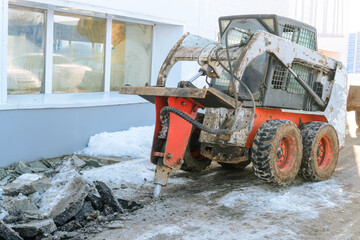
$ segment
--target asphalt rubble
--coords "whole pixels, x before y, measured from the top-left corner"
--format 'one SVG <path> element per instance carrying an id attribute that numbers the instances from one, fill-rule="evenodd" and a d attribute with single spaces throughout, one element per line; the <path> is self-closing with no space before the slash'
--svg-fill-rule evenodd
<path id="1" fill-rule="evenodd" d="M 101 167 L 98 160 L 83 158 L 73 155 L 61 159 L 36 161 L 32 163 L 18 162 L 6 168 L 0 169 L 0 220 L 0 239 L 13 240 L 25 239 L 34 240 L 42 239 L 47 240 L 68 239 L 77 240 L 84 239 L 84 234 L 100 232 L 107 228 L 109 229 L 122 228 L 121 221 L 126 221 L 126 215 L 142 207 L 141 203 L 117 198 L 111 189 L 102 181 L 87 182 L 81 175 L 81 170 L 94 167 Z"/>

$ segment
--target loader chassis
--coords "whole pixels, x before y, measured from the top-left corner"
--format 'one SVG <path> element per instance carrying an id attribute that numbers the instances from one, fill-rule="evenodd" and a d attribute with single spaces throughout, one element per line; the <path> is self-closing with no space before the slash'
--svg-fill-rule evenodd
<path id="1" fill-rule="evenodd" d="M 157 165 L 154 183 L 165 186 L 171 169 L 182 169 L 188 171 L 198 171 L 204 169 L 212 161 L 216 161 L 225 167 L 244 168 L 251 162 L 256 176 L 265 181 L 283 185 L 291 182 L 297 174 L 308 180 L 323 180 L 329 177 L 335 169 L 339 148 L 344 145 L 347 86 L 346 70 L 340 63 L 317 52 L 316 30 L 312 27 L 297 21 L 273 15 L 245 15 L 224 17 L 219 18 L 221 43 L 195 36 L 186 34 L 174 45 L 161 67 L 155 87 L 139 87 L 125 86 L 120 89 L 121 94 L 136 94 L 156 104 L 156 117 L 155 130 L 151 155 L 151 162 Z M 183 81 L 178 84 L 178 88 L 166 88 L 166 80 L 172 67 L 179 61 L 197 61 L 200 66 L 199 72 L 192 80 L 204 74 L 211 80 L 207 89 L 198 89 L 189 81 Z M 303 155 L 303 146 L 308 148 Z"/>

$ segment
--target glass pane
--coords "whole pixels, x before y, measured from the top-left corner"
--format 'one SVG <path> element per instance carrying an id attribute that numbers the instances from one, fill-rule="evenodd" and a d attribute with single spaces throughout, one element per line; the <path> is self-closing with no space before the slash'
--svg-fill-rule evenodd
<path id="1" fill-rule="evenodd" d="M 112 39 L 111 62 L 111 80 L 110 87 L 111 91 L 118 91 L 120 87 L 126 84 L 129 84 L 133 86 L 145 86 L 145 84 L 150 82 L 151 65 L 152 30 L 153 31 L 152 26 L 134 23 L 128 23 L 117 21 L 113 21 L 112 30 Z"/>
<path id="2" fill-rule="evenodd" d="M 9 19 L 8 32 L 8 63 L 7 67 L 8 75 L 7 81 L 9 94 L 18 94 L 37 93 L 44 92 L 44 69 L 45 27 L 45 11 L 31 8 L 19 7 L 10 5 L 8 15 Z"/>
<path id="3" fill-rule="evenodd" d="M 221 28 L 220 31 L 223 32 L 227 27 L 230 23 L 230 20 L 222 20 L 220 23 Z"/>
<path id="4" fill-rule="evenodd" d="M 270 18 L 266 19 L 263 19 L 263 20 L 268 26 L 272 31 L 275 31 L 274 24 L 274 19 Z"/>
<path id="5" fill-rule="evenodd" d="M 105 46 L 106 20 L 104 19 L 82 16 L 56 13 L 54 17 L 54 44 L 53 67 L 53 92 L 96 92 L 103 91 L 104 87 L 104 60 Z"/>

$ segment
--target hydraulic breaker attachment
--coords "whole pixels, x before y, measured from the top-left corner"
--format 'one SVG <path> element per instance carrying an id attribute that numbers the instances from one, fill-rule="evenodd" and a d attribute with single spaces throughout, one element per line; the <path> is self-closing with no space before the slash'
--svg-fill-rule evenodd
<path id="1" fill-rule="evenodd" d="M 156 120 L 151 157 L 151 162 L 157 165 L 155 173 L 154 183 L 156 184 L 154 195 L 156 197 L 160 196 L 161 187 L 166 185 L 171 169 L 179 169 L 184 162 L 183 158 L 190 136 L 192 125 L 184 119 L 173 113 L 163 113 L 162 110 L 167 106 L 174 108 L 184 113 L 185 113 L 193 119 L 195 119 L 199 108 L 203 106 L 190 98 L 175 97 L 155 96 L 156 114 Z"/>
<path id="2" fill-rule="evenodd" d="M 157 165 L 155 175 L 154 182 L 156 185 L 154 195 L 156 197 L 160 196 L 161 187 L 166 185 L 169 176 L 172 169 L 180 169 L 184 160 L 184 156 L 189 140 L 193 125 L 174 113 L 162 111 L 165 107 L 171 107 L 177 111 L 182 112 L 189 116 L 190 118 L 195 119 L 198 113 L 198 108 L 215 107 L 221 107 L 230 109 L 234 109 L 235 105 L 234 99 L 218 90 L 213 88 L 204 89 L 190 88 L 141 87 L 125 86 L 121 88 L 120 93 L 125 94 L 133 94 L 138 95 L 155 104 L 156 110 L 156 116 L 155 127 L 152 150 L 150 159 L 153 164 Z"/>

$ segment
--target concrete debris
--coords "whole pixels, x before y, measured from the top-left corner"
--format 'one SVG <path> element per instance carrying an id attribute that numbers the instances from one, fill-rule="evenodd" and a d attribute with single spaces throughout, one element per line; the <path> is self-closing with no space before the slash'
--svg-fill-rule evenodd
<path id="1" fill-rule="evenodd" d="M 3 202 L 3 206 L 6 211 L 8 211 L 8 213 L 15 216 L 24 214 L 24 212 L 31 211 L 37 212 L 38 211 L 38 207 L 33 203 L 31 202 L 30 198 L 21 194 L 17 195 L 19 196 L 13 197 L 7 197 Z"/>
<path id="2" fill-rule="evenodd" d="M 23 240 L 23 238 L 19 236 L 20 235 L 16 232 L 2 221 L 1 219 L 0 221 L 0 239 L 13 240 Z"/>
<path id="3" fill-rule="evenodd" d="M 85 220 L 80 221 L 78 220 L 73 220 L 69 222 L 58 228 L 58 230 L 67 232 L 71 232 L 84 227 L 85 225 L 86 227 L 87 221 Z"/>
<path id="4" fill-rule="evenodd" d="M 91 159 L 84 159 L 84 162 L 85 160 L 87 166 L 91 167 L 95 167 L 96 168 L 101 167 L 100 163 L 98 161 Z"/>
<path id="5" fill-rule="evenodd" d="M 131 201 L 123 199 L 118 198 L 118 202 L 122 205 L 123 208 L 129 210 L 131 212 L 132 212 L 139 209 L 143 207 L 142 205 L 134 201 Z"/>
<path id="6" fill-rule="evenodd" d="M 95 181 L 94 184 L 100 195 L 104 204 L 104 209 L 105 215 L 107 215 L 116 212 L 124 213 L 124 209 L 117 199 L 114 195 L 111 189 L 104 183 L 100 181 Z"/>
<path id="7" fill-rule="evenodd" d="M 62 159 L 43 160 L 27 164 L 23 161 L 18 162 L 7 168 L 0 169 L 0 186 L 3 182 L 4 187 L 0 187 L 0 239 L 45 239 L 49 240 L 62 239 L 83 239 L 79 232 L 96 233 L 106 228 L 117 229 L 124 227 L 121 223 L 111 224 L 112 221 L 124 219 L 121 214 L 134 211 L 143 206 L 135 202 L 116 198 L 112 190 L 103 182 L 98 181 L 88 184 L 79 172 L 81 169 L 102 165 L 98 162 L 90 158 L 82 159 L 75 155 Z M 125 185 L 120 189 L 126 189 Z"/>
<path id="8" fill-rule="evenodd" d="M 4 192 L 4 195 L 13 196 L 14 196 L 20 193 L 24 195 L 28 195 L 36 192 L 41 193 L 42 193 L 48 189 L 51 185 L 50 181 L 49 180 L 46 176 L 42 176 L 37 174 L 31 174 L 27 173 L 20 176 L 14 180 L 14 181 L 3 188 Z"/>
<path id="9" fill-rule="evenodd" d="M 68 160 L 72 161 L 76 168 L 79 169 L 85 167 L 87 163 L 79 158 L 78 156 L 74 155 L 70 156 L 64 158 L 65 161 Z"/>
<path id="10" fill-rule="evenodd" d="M 52 186 L 45 192 L 41 200 L 40 205 L 40 209 L 46 217 L 57 218 L 55 217 L 61 216 L 61 222 L 65 221 L 76 215 L 77 211 L 79 211 L 82 203 L 87 195 L 89 190 L 89 187 L 85 180 L 83 179 L 75 169 L 73 169 L 70 163 L 66 163 L 66 164 L 58 169 L 59 173 L 52 178 L 51 181 Z M 71 207 L 75 204 L 78 207 Z M 60 214 L 66 213 L 66 214 L 62 215 Z"/>
<path id="11" fill-rule="evenodd" d="M 13 168 L 16 173 L 21 174 L 28 173 L 32 173 L 31 169 L 30 169 L 24 161 L 25 160 L 21 160 L 17 162 L 16 162 L 9 167 Z"/>
<path id="12" fill-rule="evenodd" d="M 62 212 L 54 217 L 54 221 L 57 225 L 61 225 L 60 226 L 64 224 L 70 219 L 76 215 L 78 214 L 78 213 L 81 209 L 83 205 L 84 199 L 86 197 L 80 197 L 76 203 L 70 203 L 66 209 Z"/>
<path id="13" fill-rule="evenodd" d="M 14 223 L 22 221 L 24 221 L 27 219 L 23 216 L 25 215 L 19 215 L 15 216 L 11 215 L 8 215 L 4 217 L 3 221 L 8 224 Z"/>
<path id="14" fill-rule="evenodd" d="M 32 172 L 36 173 L 40 173 L 45 172 L 49 170 L 49 166 L 48 168 L 43 162 L 39 161 L 34 161 L 36 162 L 32 162 L 27 164 L 30 168 Z"/>
<path id="15" fill-rule="evenodd" d="M 7 175 L 7 171 L 6 173 L 5 169 L 0 169 L 0 179 L 2 179 L 6 177 Z"/>
<path id="16" fill-rule="evenodd" d="M 76 215 L 75 218 L 78 220 L 95 220 L 99 215 L 99 211 L 93 209 L 91 202 L 87 201 L 85 201 L 80 210 Z"/>
<path id="17" fill-rule="evenodd" d="M 34 219 L 40 220 L 44 219 L 44 217 L 39 211 L 35 211 L 27 210 L 29 211 L 24 211 L 24 217 L 27 219 L 36 220 Z"/>
<path id="18" fill-rule="evenodd" d="M 103 203 L 101 197 L 99 197 L 91 193 L 89 193 L 86 198 L 85 200 L 88 201 L 90 201 L 92 205 L 92 207 L 96 210 L 102 211 L 103 207 Z"/>
<path id="19" fill-rule="evenodd" d="M 39 192 L 35 192 L 33 193 L 28 196 L 33 203 L 39 207 L 40 205 L 39 203 L 43 195 L 44 194 L 40 194 Z"/>
<path id="20" fill-rule="evenodd" d="M 4 186 L 11 182 L 15 180 L 18 175 L 19 174 L 13 174 L 10 170 L 7 176 L 5 176 L 2 180 L 1 178 L 0 185 L 0 186 Z"/>
<path id="21" fill-rule="evenodd" d="M 27 223 L 19 224 L 12 224 L 10 225 L 12 229 L 19 233 L 21 237 L 26 238 L 31 238 L 40 235 L 49 234 L 55 231 L 56 231 L 57 227 L 52 219 L 47 219 L 43 220 L 37 221 L 32 221 Z"/>

